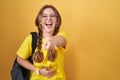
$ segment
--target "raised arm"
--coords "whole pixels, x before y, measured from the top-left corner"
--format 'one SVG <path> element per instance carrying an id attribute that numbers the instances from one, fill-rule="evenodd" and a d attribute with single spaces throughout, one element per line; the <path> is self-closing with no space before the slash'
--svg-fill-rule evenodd
<path id="1" fill-rule="evenodd" d="M 56 47 L 65 47 L 66 43 L 66 40 L 63 36 L 59 35 L 55 35 L 57 36 L 52 36 L 45 39 L 45 42 L 43 46 L 44 46 L 44 48 L 48 50 L 53 49 Z"/>

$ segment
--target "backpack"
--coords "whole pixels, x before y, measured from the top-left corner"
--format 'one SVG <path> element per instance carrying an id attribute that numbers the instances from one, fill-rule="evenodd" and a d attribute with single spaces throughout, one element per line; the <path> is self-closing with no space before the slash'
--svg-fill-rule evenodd
<path id="1" fill-rule="evenodd" d="M 16 58 L 13 64 L 11 71 L 11 76 L 12 80 L 29 80 L 30 72 L 30 70 L 25 69 L 25 68 L 18 64 L 17 59 L 18 58 Z M 37 36 L 36 32 L 32 32 L 30 33 L 32 36 L 32 46 L 31 44 L 32 48 L 32 56 L 33 54 L 34 52 L 36 47 L 37 41 Z M 33 57 L 31 56 L 27 59 L 32 63 L 33 63 L 32 58 Z"/>

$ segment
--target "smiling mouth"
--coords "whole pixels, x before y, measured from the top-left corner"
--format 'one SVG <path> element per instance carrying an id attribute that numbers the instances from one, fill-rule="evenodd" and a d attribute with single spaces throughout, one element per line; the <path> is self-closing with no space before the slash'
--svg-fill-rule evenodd
<path id="1" fill-rule="evenodd" d="M 49 23 L 44 24 L 49 28 L 52 26 L 52 23 L 47 24 Z"/>

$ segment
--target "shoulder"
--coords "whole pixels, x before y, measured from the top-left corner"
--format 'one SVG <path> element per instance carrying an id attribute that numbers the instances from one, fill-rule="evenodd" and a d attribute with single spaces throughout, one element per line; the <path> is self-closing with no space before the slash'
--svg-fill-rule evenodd
<path id="1" fill-rule="evenodd" d="M 60 35 L 66 38 L 67 40 L 68 38 L 68 33 L 64 31 L 60 31 L 56 34 L 59 35 Z"/>
<path id="2" fill-rule="evenodd" d="M 27 43 L 31 44 L 32 40 L 32 33 L 34 32 L 31 32 L 27 35 L 26 36 L 23 42 L 29 44 Z"/>
<path id="3" fill-rule="evenodd" d="M 63 31 L 60 31 L 56 34 L 59 35 L 64 36 L 68 36 L 67 32 Z"/>
<path id="4" fill-rule="evenodd" d="M 37 32 L 29 32 L 31 33 L 27 35 L 26 39 L 28 40 L 32 40 L 32 35 L 37 35 Z"/>
<path id="5" fill-rule="evenodd" d="M 31 41 L 32 39 L 32 35 L 30 34 L 28 34 L 25 39 L 27 41 Z"/>

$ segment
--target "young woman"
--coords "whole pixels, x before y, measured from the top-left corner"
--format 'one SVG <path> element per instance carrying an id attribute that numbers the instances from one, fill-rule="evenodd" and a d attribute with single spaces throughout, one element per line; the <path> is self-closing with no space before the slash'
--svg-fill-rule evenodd
<path id="1" fill-rule="evenodd" d="M 67 36 L 65 32 L 59 30 L 61 23 L 61 17 L 59 13 L 55 7 L 51 5 L 44 5 L 40 10 L 36 18 L 35 23 L 38 29 L 37 36 L 37 46 L 35 52 L 32 57 L 33 61 L 33 64 L 30 63 L 27 59 L 30 55 L 31 57 L 31 48 L 32 36 L 30 35 L 26 38 L 20 47 L 17 52 L 17 62 L 22 66 L 31 71 L 30 74 L 29 80 L 66 80 L 66 76 L 64 70 L 64 53 L 67 42 Z"/>

